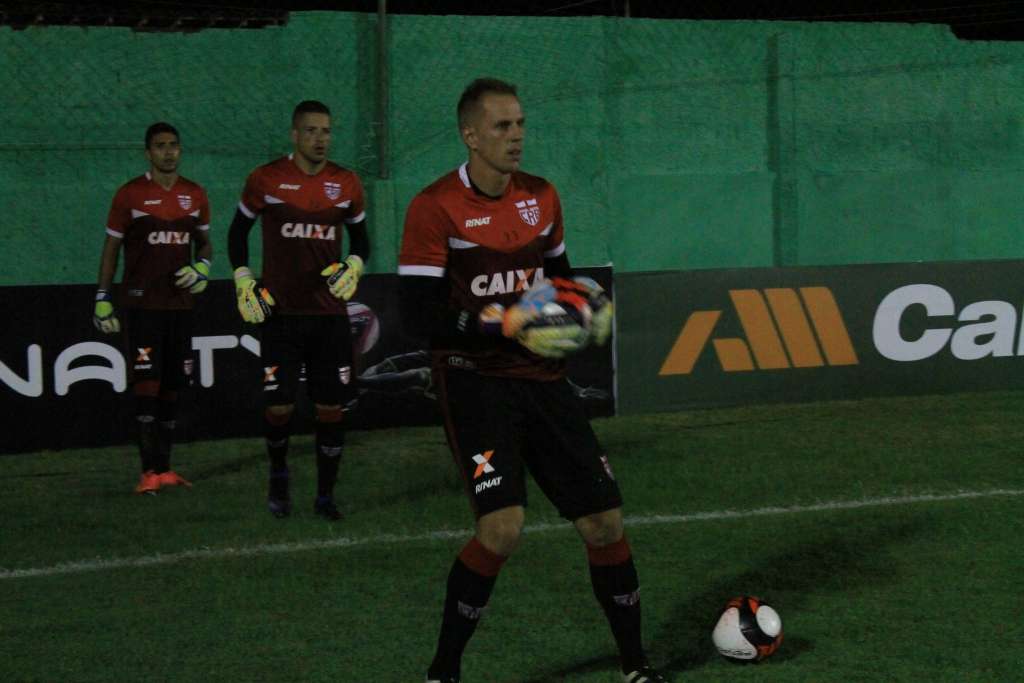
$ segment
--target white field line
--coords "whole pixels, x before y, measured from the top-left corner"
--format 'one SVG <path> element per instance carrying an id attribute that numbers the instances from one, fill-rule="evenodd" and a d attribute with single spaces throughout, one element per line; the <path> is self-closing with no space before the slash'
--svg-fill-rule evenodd
<path id="1" fill-rule="evenodd" d="M 405 535 L 384 534 L 359 538 L 337 538 L 290 543 L 264 544 L 234 548 L 201 548 L 172 553 L 123 558 L 99 558 L 66 562 L 44 567 L 16 569 L 0 569 L 0 580 L 66 575 L 91 572 L 165 565 L 195 560 L 212 560 L 282 554 L 327 549 L 367 546 L 373 547 L 466 538 L 473 532 L 469 529 L 441 530 Z M 658 525 L 747 518 L 764 516 L 849 510 L 888 506 L 903 506 L 924 503 L 944 502 L 1004 496 L 1015 497 L 1024 495 L 1024 489 L 993 489 L 981 491 L 964 491 L 947 494 L 928 494 L 872 498 L 842 501 L 829 501 L 806 505 L 761 508 L 748 510 L 724 510 L 675 515 L 643 515 L 626 517 L 626 528 Z M 526 525 L 524 533 L 540 533 L 571 528 L 567 522 Z"/>

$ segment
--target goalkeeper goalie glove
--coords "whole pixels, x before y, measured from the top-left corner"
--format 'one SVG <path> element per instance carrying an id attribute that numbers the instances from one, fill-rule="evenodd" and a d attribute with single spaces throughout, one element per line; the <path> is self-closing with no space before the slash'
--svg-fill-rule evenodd
<path id="1" fill-rule="evenodd" d="M 534 354 L 548 358 L 562 358 L 586 347 L 590 337 L 589 329 L 591 314 L 588 304 L 582 297 L 566 290 L 559 290 L 549 279 L 535 285 L 525 292 L 518 302 L 502 314 L 502 334 L 507 337 L 514 338 L 523 346 Z M 495 313 L 485 308 L 481 315 L 481 325 L 486 326 L 485 317 L 493 319 Z"/>
<path id="2" fill-rule="evenodd" d="M 614 306 L 603 288 L 591 278 L 583 276 L 573 277 L 573 283 L 583 288 L 583 293 L 587 300 L 591 310 L 591 336 L 597 345 L 604 345 L 611 335 L 614 315 Z"/>
<path id="3" fill-rule="evenodd" d="M 174 285 L 180 289 L 186 289 L 193 294 L 198 294 L 202 292 L 206 289 L 208 282 L 209 271 L 211 263 L 208 259 L 200 258 L 199 260 L 175 271 L 174 275 L 175 279 Z"/>
<path id="4" fill-rule="evenodd" d="M 271 313 L 275 302 L 269 291 L 265 288 L 258 286 L 250 270 L 246 267 L 235 268 L 234 275 L 238 309 L 244 321 L 252 323 L 262 323 Z"/>
<path id="5" fill-rule="evenodd" d="M 332 296 L 348 301 L 356 291 L 358 280 L 364 270 L 363 258 L 351 253 L 343 262 L 335 262 L 321 271 L 321 275 L 327 278 L 327 285 Z"/>
<path id="6" fill-rule="evenodd" d="M 115 314 L 111 294 L 106 290 L 101 289 L 96 292 L 93 318 L 93 322 L 96 329 L 105 334 L 112 334 L 120 331 L 120 324 L 118 319 Z"/>

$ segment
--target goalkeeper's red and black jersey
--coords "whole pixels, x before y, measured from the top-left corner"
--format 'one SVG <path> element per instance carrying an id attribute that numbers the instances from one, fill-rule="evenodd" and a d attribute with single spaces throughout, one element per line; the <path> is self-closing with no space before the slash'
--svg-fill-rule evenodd
<path id="1" fill-rule="evenodd" d="M 544 260 L 560 256 L 565 250 L 561 203 L 554 186 L 542 178 L 521 172 L 514 172 L 501 198 L 490 198 L 475 191 L 469 178 L 467 166 L 463 165 L 422 190 L 411 202 L 406 216 L 398 269 L 400 275 L 447 278 L 449 305 L 455 311 L 467 311 L 475 317 L 485 305 L 496 302 L 507 308 L 515 303 L 523 292 L 544 277 Z M 472 368 L 484 374 L 554 380 L 564 375 L 565 361 L 540 358 L 515 342 L 501 337 L 486 338 L 482 344 L 478 337 L 461 343 L 446 341 L 445 348 L 434 348 L 439 356 L 455 357 L 449 364 Z"/>
<path id="2" fill-rule="evenodd" d="M 346 315 L 345 301 L 332 297 L 320 273 L 324 268 L 340 259 L 344 227 L 365 220 L 363 185 L 356 173 L 329 162 L 315 175 L 308 175 L 298 167 L 290 155 L 256 168 L 247 179 L 239 207 L 240 212 L 251 218 L 260 217 L 262 232 L 262 284 L 268 288 L 276 301 L 275 314 L 321 314 Z"/>
<path id="3" fill-rule="evenodd" d="M 199 232 L 209 232 L 210 209 L 206 192 L 199 184 L 180 176 L 169 190 L 154 181 L 149 172 L 120 186 L 112 202 L 106 225 L 106 234 L 123 240 L 125 262 L 121 299 L 125 307 L 158 310 L 192 309 L 194 296 L 187 291 L 174 287 L 174 272 L 194 260 L 192 241 Z"/>

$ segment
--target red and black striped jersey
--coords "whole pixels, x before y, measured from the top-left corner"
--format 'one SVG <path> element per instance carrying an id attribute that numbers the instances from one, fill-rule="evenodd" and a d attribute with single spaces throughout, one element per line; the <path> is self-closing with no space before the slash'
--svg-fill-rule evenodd
<path id="1" fill-rule="evenodd" d="M 449 286 L 449 307 L 476 315 L 486 304 L 497 303 L 509 308 L 532 284 L 544 278 L 544 258 L 555 258 L 565 251 L 561 203 L 554 186 L 542 178 L 521 172 L 514 172 L 501 198 L 491 198 L 475 191 L 469 179 L 467 167 L 464 163 L 460 168 L 444 176 L 420 192 L 412 201 L 407 212 L 399 260 L 399 274 L 446 278 Z M 470 361 L 477 371 L 487 374 L 555 379 L 564 373 L 564 362 L 543 359 L 502 338 L 495 338 L 493 345 L 481 350 L 476 343 L 466 348 L 447 350 Z"/>
<path id="2" fill-rule="evenodd" d="M 332 297 L 320 273 L 324 268 L 340 259 L 344 225 L 365 221 L 364 190 L 357 173 L 329 162 L 315 175 L 308 175 L 298 167 L 290 155 L 256 168 L 247 179 L 239 207 L 241 212 L 251 218 L 260 217 L 262 232 L 262 282 L 271 292 L 277 303 L 276 312 L 298 314 L 346 314 L 345 302 Z"/>
<path id="3" fill-rule="evenodd" d="M 120 186 L 114 197 L 107 220 L 106 233 L 123 241 L 125 260 L 123 281 L 123 306 L 158 310 L 187 309 L 193 307 L 193 294 L 174 286 L 174 272 L 193 261 L 192 241 L 197 233 L 209 231 L 210 209 L 206 191 L 197 183 L 180 176 L 169 190 L 156 183 L 149 172 Z"/>

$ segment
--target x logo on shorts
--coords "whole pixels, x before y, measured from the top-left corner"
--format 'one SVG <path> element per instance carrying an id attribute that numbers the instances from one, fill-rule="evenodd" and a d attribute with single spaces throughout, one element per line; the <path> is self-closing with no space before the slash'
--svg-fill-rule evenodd
<path id="1" fill-rule="evenodd" d="M 488 463 L 493 454 L 494 450 L 489 450 L 481 454 L 477 454 L 472 457 L 473 461 L 478 464 L 473 479 L 480 478 L 483 474 L 495 472 L 495 468 Z"/>

